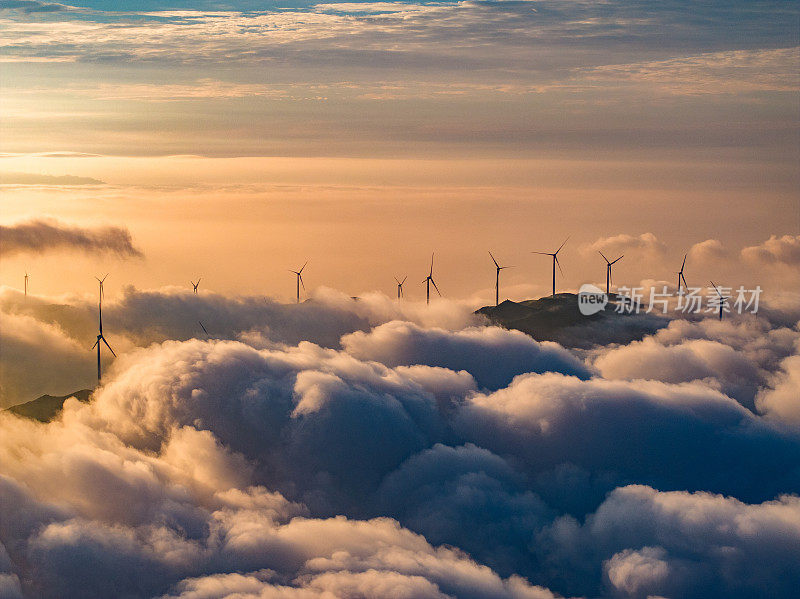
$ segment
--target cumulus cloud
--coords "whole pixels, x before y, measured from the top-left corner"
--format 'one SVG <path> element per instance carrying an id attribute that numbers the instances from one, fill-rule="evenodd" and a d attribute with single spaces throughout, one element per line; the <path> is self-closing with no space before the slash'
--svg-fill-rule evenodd
<path id="1" fill-rule="evenodd" d="M 770 386 L 760 390 L 755 401 L 759 410 L 781 422 L 800 427 L 800 355 L 792 355 L 783 360 L 780 371 L 774 375 Z"/>
<path id="2" fill-rule="evenodd" d="M 195 295 L 186 289 L 139 290 L 127 286 L 120 297 L 106 299 L 103 310 L 105 333 L 117 353 L 171 339 L 184 340 L 206 336 L 200 326 L 201 321 L 212 338 L 245 340 L 252 345 L 264 348 L 283 343 L 296 344 L 305 339 L 326 347 L 339 347 L 341 336 L 397 319 L 449 329 L 458 329 L 482 322 L 467 304 L 444 300 L 428 311 L 424 303 L 404 302 L 400 304 L 381 294 L 367 294 L 356 301 L 342 293 L 323 288 L 316 290 L 311 301 L 289 305 L 261 297 L 232 297 L 206 292 Z M 12 288 L 1 288 L 0 293 L 0 314 L 8 325 L 0 329 L 0 342 L 17 352 L 3 352 L 0 356 L 0 405 L 5 406 L 30 400 L 42 393 L 61 395 L 89 385 L 92 368 L 90 356 L 86 351 L 94 342 L 97 324 L 96 298 L 49 298 L 22 294 Z M 112 364 L 113 356 L 104 357 L 104 365 Z"/>
<path id="3" fill-rule="evenodd" d="M 597 379 L 585 381 L 555 373 L 520 376 L 508 387 L 490 394 L 473 396 L 457 417 L 455 426 L 473 442 L 500 455 L 512 455 L 526 463 L 531 472 L 542 478 L 537 489 L 545 499 L 555 498 L 578 514 L 615 486 L 631 479 L 663 489 L 704 489 L 759 501 L 776 496 L 780 489 L 796 488 L 798 472 L 784 458 L 798 451 L 791 436 L 782 436 L 730 397 L 700 383 L 669 384 L 653 381 L 612 381 Z M 747 463 L 756 460 L 772 471 L 759 473 Z M 581 480 L 579 494 L 571 487 Z M 768 458 L 765 448 L 776 443 Z M 694 455 L 704 455 L 702 462 L 696 462 Z M 735 464 L 735 471 L 724 472 Z"/>
<path id="4" fill-rule="evenodd" d="M 512 598 L 575 596 L 789 597 L 794 589 L 785 573 L 796 560 L 800 523 L 800 444 L 791 407 L 799 330 L 756 317 L 735 322 L 675 320 L 638 343 L 572 351 L 481 323 L 459 304 L 447 304 L 442 314 L 376 296 L 354 301 L 328 290 L 299 306 L 175 290 L 128 291 L 117 301 L 109 299 L 109 316 L 125 348 L 88 404 L 68 399 L 60 417 L 45 425 L 0 412 L 0 588 L 10 596 L 73 597 L 322 597 L 326 596 Z M 4 290 L 0 307 L 21 331 L 12 337 L 45 339 L 39 345 L 68 343 L 93 323 L 92 302 L 76 299 L 57 302 Z M 220 335 L 199 339 L 190 330 L 197 313 L 213 315 Z M 150 313 L 159 317 L 145 325 L 138 316 Z M 742 406 L 753 396 L 755 410 Z"/>
<path id="5" fill-rule="evenodd" d="M 556 371 L 585 378 L 589 378 L 590 371 L 579 359 L 557 344 L 549 342 L 537 342 L 521 332 L 504 330 L 496 327 L 473 328 L 452 332 L 439 329 L 425 328 L 406 322 L 391 322 L 375 328 L 368 332 L 356 332 L 342 338 L 342 344 L 347 352 L 362 360 L 374 360 L 391 367 L 403 365 L 422 364 L 447 368 L 453 370 L 464 369 L 474 376 L 479 385 L 491 389 L 496 389 L 507 386 L 515 375 L 531 372 Z"/>
<path id="6" fill-rule="evenodd" d="M 604 377 L 612 379 L 648 379 L 676 383 L 702 380 L 724 392 L 752 410 L 756 409 L 756 397 L 780 368 L 782 360 L 795 353 L 800 334 L 796 329 L 774 325 L 764 319 L 752 317 L 735 322 L 710 319 L 696 321 L 672 320 L 667 327 L 640 341 L 616 347 L 605 347 L 592 352 L 594 364 Z"/>
<path id="7" fill-rule="evenodd" d="M 729 256 L 729 252 L 719 240 L 715 239 L 707 239 L 707 240 L 693 244 L 689 251 L 688 255 L 694 260 L 705 263 L 722 260 Z"/>
<path id="8" fill-rule="evenodd" d="M 582 552 L 592 553 L 603 559 L 603 570 L 607 585 L 604 590 L 613 596 L 636 597 L 666 596 L 699 597 L 711 596 L 748 597 L 762 595 L 788 597 L 793 593 L 794 576 L 787 576 L 800 556 L 800 499 L 796 496 L 782 496 L 772 501 L 749 505 L 732 498 L 703 492 L 689 493 L 683 491 L 661 492 L 647 486 L 633 485 L 616 489 L 582 525 L 571 517 L 557 519 L 538 539 L 542 543 L 554 543 L 553 553 L 562 568 L 581 568 L 586 559 Z"/>
<path id="9" fill-rule="evenodd" d="M 0 333 L 0 408 L 30 400 L 46 393 L 58 395 L 89 387 L 96 381 L 96 373 L 91 358 L 89 342 L 82 344 L 67 335 L 58 325 L 45 323 L 30 316 L 3 313 Z"/>
<path id="10" fill-rule="evenodd" d="M 601 251 L 607 255 L 609 259 L 613 260 L 620 254 L 635 251 L 647 253 L 651 256 L 655 256 L 659 257 L 663 255 L 667 246 L 652 233 L 647 232 L 637 236 L 628 234 L 621 234 L 604 238 L 600 238 L 591 244 L 582 249 L 587 253 Z M 613 258 L 607 253 L 614 254 Z"/>
<path id="11" fill-rule="evenodd" d="M 133 244 L 131 236 L 127 229 L 115 226 L 90 228 L 68 225 L 55 220 L 32 220 L 11 225 L 0 225 L 0 235 L 2 254 L 7 256 L 22 253 L 40 253 L 57 250 L 75 250 L 90 253 L 112 253 L 122 257 L 141 257 L 142 253 Z"/>
<path id="12" fill-rule="evenodd" d="M 786 235 L 779 237 L 772 235 L 769 239 L 759 245 L 742 248 L 741 255 L 743 259 L 760 266 L 766 265 L 768 266 L 781 265 L 795 268 L 800 266 L 800 235 Z"/>
<path id="13" fill-rule="evenodd" d="M 663 346 L 652 337 L 605 353 L 597 360 L 596 365 L 605 378 L 634 380 L 639 379 L 649 379 L 675 383 L 706 379 L 716 377 L 725 383 L 723 389 L 727 394 L 740 400 L 753 409 L 753 397 L 758 388 L 758 369 L 744 356 L 731 347 L 717 342 L 705 340 L 695 340 L 672 346 Z"/>

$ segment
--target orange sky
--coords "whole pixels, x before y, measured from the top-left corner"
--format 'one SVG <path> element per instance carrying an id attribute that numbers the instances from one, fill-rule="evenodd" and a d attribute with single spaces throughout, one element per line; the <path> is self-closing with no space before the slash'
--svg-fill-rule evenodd
<path id="1" fill-rule="evenodd" d="M 307 283 L 335 287 L 352 294 L 377 289 L 392 293 L 394 275 L 410 274 L 410 294 L 419 294 L 430 252 L 437 252 L 441 287 L 448 296 L 491 298 L 492 272 L 488 249 L 516 268 L 503 273 L 510 297 L 519 299 L 546 291 L 550 265 L 528 252 L 555 248 L 570 234 L 563 258 L 566 290 L 605 276 L 599 246 L 626 252 L 617 280 L 633 285 L 642 279 L 671 280 L 676 264 L 695 243 L 718 239 L 715 252 L 697 249 L 691 268 L 702 282 L 713 275 L 744 284 L 793 285 L 795 240 L 774 265 L 742 261 L 741 248 L 800 233 L 800 148 L 797 135 L 798 49 L 789 7 L 759 12 L 734 4 L 725 15 L 679 14 L 664 6 L 641 15 L 637 6 L 613 2 L 599 8 L 578 3 L 306 4 L 294 1 L 285 11 L 236 1 L 224 12 L 200 9 L 174 12 L 170 3 L 149 2 L 147 12 L 112 11 L 100 1 L 51 11 L 0 10 L 4 30 L 0 174 L 3 181 L 1 225 L 47 216 L 78 227 L 126 226 L 145 259 L 125 259 L 66 251 L 4 255 L 0 264 L 0 284 L 19 286 L 25 269 L 31 271 L 31 288 L 43 293 L 91 292 L 94 273 L 110 270 L 109 293 L 128 283 L 141 287 L 184 284 L 197 275 L 212 289 L 291 297 L 293 286 L 288 270 L 310 259 Z M 643 233 L 655 236 L 653 248 L 636 241 Z M 633 237 L 625 243 L 601 240 L 622 234 Z"/>

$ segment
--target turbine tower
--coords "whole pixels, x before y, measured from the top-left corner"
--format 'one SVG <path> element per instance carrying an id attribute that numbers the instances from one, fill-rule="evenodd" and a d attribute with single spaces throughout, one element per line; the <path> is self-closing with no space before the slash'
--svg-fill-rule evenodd
<path id="1" fill-rule="evenodd" d="M 194 294 L 197 294 L 198 292 L 198 288 L 199 284 L 202 279 L 200 278 L 198 278 L 198 280 L 195 284 L 195 282 L 190 280 L 191 286 L 192 284 Z"/>
<path id="2" fill-rule="evenodd" d="M 719 320 L 723 320 L 723 312 L 726 302 L 730 298 L 727 296 L 723 296 L 722 294 L 713 281 L 710 281 L 712 285 L 717 293 L 719 297 Z"/>
<path id="3" fill-rule="evenodd" d="M 304 283 L 302 279 L 302 272 L 308 263 L 308 259 L 301 268 L 297 271 L 289 270 L 297 276 L 296 285 L 296 302 L 300 304 L 300 286 L 302 285 L 304 291 L 305 289 Z"/>
<path id="4" fill-rule="evenodd" d="M 426 302 L 429 306 L 430 300 L 430 285 L 432 284 L 441 298 L 441 293 L 438 288 L 433 278 L 433 274 L 434 254 L 432 254 L 431 263 L 429 274 L 423 282 L 426 284 Z"/>
<path id="5" fill-rule="evenodd" d="M 681 295 L 681 283 L 682 281 L 684 286 L 688 291 L 688 285 L 685 280 L 684 274 L 684 269 L 687 257 L 687 254 L 685 254 L 681 268 L 677 273 L 678 277 L 678 294 Z"/>
<path id="6" fill-rule="evenodd" d="M 24 277 L 24 296 L 27 297 L 28 285 L 29 275 L 26 270 Z"/>
<path id="7" fill-rule="evenodd" d="M 490 251 L 489 250 L 489 254 L 496 268 L 496 305 L 499 305 L 499 279 L 500 271 L 507 268 L 512 268 L 508 266 L 500 266 Z"/>
<path id="8" fill-rule="evenodd" d="M 402 281 L 398 280 L 396 276 L 395 279 L 396 283 L 397 281 L 397 298 L 398 300 L 402 298 L 403 298 L 403 285 L 405 282 L 407 278 L 407 276 L 405 276 Z"/>
<path id="9" fill-rule="evenodd" d="M 102 300 L 104 296 L 103 284 L 108 275 L 107 273 L 102 279 L 96 278 L 99 282 L 99 331 L 96 342 L 92 347 L 92 349 L 97 348 L 97 371 L 98 383 L 101 379 L 101 347 L 100 342 L 102 341 L 115 357 L 117 356 L 108 343 L 103 334 L 102 321 Z"/>
<path id="10" fill-rule="evenodd" d="M 554 253 L 540 252 L 532 252 L 532 253 L 551 256 L 553 258 L 552 273 L 552 295 L 555 296 L 556 292 L 556 265 L 563 276 L 563 271 L 558 260 L 557 256 L 568 240 L 569 238 L 568 236 L 565 240 Z"/>
<path id="11" fill-rule="evenodd" d="M 600 255 L 603 257 L 607 264 L 606 275 L 606 294 L 610 296 L 610 287 L 612 283 L 612 265 L 624 257 L 624 255 L 622 255 L 613 261 L 609 261 L 602 252 L 599 251 Z"/>

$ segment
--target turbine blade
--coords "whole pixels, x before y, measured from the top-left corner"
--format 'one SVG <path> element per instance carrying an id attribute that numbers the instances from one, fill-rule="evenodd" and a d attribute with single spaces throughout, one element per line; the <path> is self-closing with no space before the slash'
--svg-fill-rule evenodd
<path id="1" fill-rule="evenodd" d="M 546 255 L 551 256 L 554 254 L 543 252 L 534 251 L 530 253 L 532 253 L 542 255 Z"/>
<path id="2" fill-rule="evenodd" d="M 602 252 L 598 250 L 598 253 L 603 257 L 606 262 L 610 264 L 609 260 L 607 258 Z"/>
<path id="3" fill-rule="evenodd" d="M 715 285 L 713 281 L 710 281 L 715 290 L 721 298 L 722 297 L 723 297 L 716 285 Z"/>
<path id="4" fill-rule="evenodd" d="M 567 242 L 570 237 L 571 236 L 568 236 L 561 245 L 555 253 L 557 254 L 564 246 Z"/>
<path id="5" fill-rule="evenodd" d="M 624 255 L 621 255 L 621 256 L 614 260 L 615 261 L 610 262 L 610 265 L 612 265 L 624 257 Z"/>
<path id="6" fill-rule="evenodd" d="M 497 268 L 501 268 L 500 267 L 496 260 L 492 254 L 490 250 L 489 252 L 488 252 L 492 260 Z"/>
<path id="7" fill-rule="evenodd" d="M 116 353 L 114 351 L 105 339 L 104 337 L 99 338 L 103 341 L 106 346 L 111 352 L 115 357 L 117 357 Z"/>
<path id="8" fill-rule="evenodd" d="M 394 279 L 399 286 L 401 284 L 398 278 L 396 277 L 394 277 Z"/>
<path id="9" fill-rule="evenodd" d="M 434 253 L 432 253 L 431 261 L 430 272 L 429 276 L 432 276 L 433 267 L 434 263 Z"/>
<path id="10" fill-rule="evenodd" d="M 407 275 L 406 275 L 403 280 L 400 284 L 402 287 L 402 284 L 404 284 L 407 278 Z"/>
<path id="11" fill-rule="evenodd" d="M 98 338 L 93 346 L 91 347 L 90 351 L 94 350 L 97 346 L 99 342 L 99 338 Z"/>
<path id="12" fill-rule="evenodd" d="M 303 269 L 305 268 L 309 261 L 307 260 L 298 272 L 298 274 L 302 273 Z"/>
<path id="13" fill-rule="evenodd" d="M 299 280 L 304 291 L 306 289 L 304 285 L 304 283 L 301 275 L 298 273 Z"/>
<path id="14" fill-rule="evenodd" d="M 559 271 L 560 272 L 563 277 L 564 275 L 564 274 L 559 262 L 557 258 L 557 255 L 553 255 L 554 260 L 558 267 Z"/>
<path id="15" fill-rule="evenodd" d="M 685 265 L 688 254 L 685 254 L 682 265 L 681 269 L 681 273 L 682 273 Z"/>
<path id="16" fill-rule="evenodd" d="M 198 322 L 200 325 L 205 334 L 208 335 L 208 332 L 201 321 L 198 321 Z"/>
<path id="17" fill-rule="evenodd" d="M 440 296 L 442 295 L 435 282 L 431 277 L 431 282 L 433 285 L 435 289 L 439 295 Z"/>

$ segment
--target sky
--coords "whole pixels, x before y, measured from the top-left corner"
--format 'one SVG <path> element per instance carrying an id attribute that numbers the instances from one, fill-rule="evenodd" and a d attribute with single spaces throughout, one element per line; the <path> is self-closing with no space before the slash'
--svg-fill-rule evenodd
<path id="1" fill-rule="evenodd" d="M 790 273 L 741 264 L 740 251 L 800 232 L 798 112 L 798 11 L 793 2 L 690 3 L 609 2 L 267 3 L 137 3 L 135 7 L 103 2 L 68 5 L 30 0 L 0 3 L 3 72 L 0 174 L 3 182 L 2 221 L 6 227 L 46 217 L 68 228 L 123 227 L 130 233 L 135 253 L 42 246 L 42 251 L 5 253 L 0 268 L 0 282 L 18 288 L 27 270 L 32 288 L 47 294 L 90 293 L 95 275 L 111 272 L 107 289 L 113 295 L 130 283 L 141 289 L 183 284 L 202 276 L 205 287 L 222 292 L 261 293 L 287 301 L 293 294 L 291 270 L 311 259 L 305 280 L 311 288 L 324 285 L 355 295 L 374 290 L 391 292 L 394 277 L 410 276 L 409 293 L 419 295 L 431 253 L 436 252 L 440 287 L 450 297 L 486 302 L 491 297 L 492 269 L 487 250 L 515 268 L 505 272 L 509 298 L 521 299 L 546 293 L 549 265 L 530 251 L 552 251 L 569 235 L 563 258 L 565 290 L 603 280 L 604 264 L 593 250 L 616 236 L 654 234 L 662 251 L 648 256 L 633 245 L 618 271 L 619 281 L 668 280 L 692 245 L 715 239 L 730 257 L 727 263 L 694 263 L 694 279 L 725 278 L 732 284 L 785 286 Z"/>
<path id="2" fill-rule="evenodd" d="M 0 571 L 1 599 L 362 599 L 740 599 L 797 596 L 800 531 L 800 12 L 797 2 L 553 1 L 376 3 L 89 1 L 76 5 L 36 0 L 0 0 Z M 576 291 L 584 282 L 605 286 L 605 255 L 614 260 L 614 287 L 673 293 L 683 260 L 686 285 L 708 293 L 712 280 L 726 290 L 761 288 L 759 305 L 750 310 L 635 313 L 558 326 L 566 313 L 548 312 L 531 334 L 494 325 L 475 309 L 494 302 L 495 256 L 502 265 L 500 299 L 526 300 L 550 294 L 552 252 L 562 244 L 557 291 Z M 88 402 L 70 397 L 50 422 L 33 421 L 5 409 L 45 394 L 65 396 L 90 388 Z M 97 338 L 98 282 L 107 272 L 102 308 L 101 373 L 91 348 Z M 438 295 L 428 306 L 423 292 L 432 254 Z M 306 263 L 301 302 L 294 303 L 294 270 Z M 396 300 L 395 277 L 406 277 L 405 298 Z M 572 295 L 551 300 L 579 314 Z"/>

